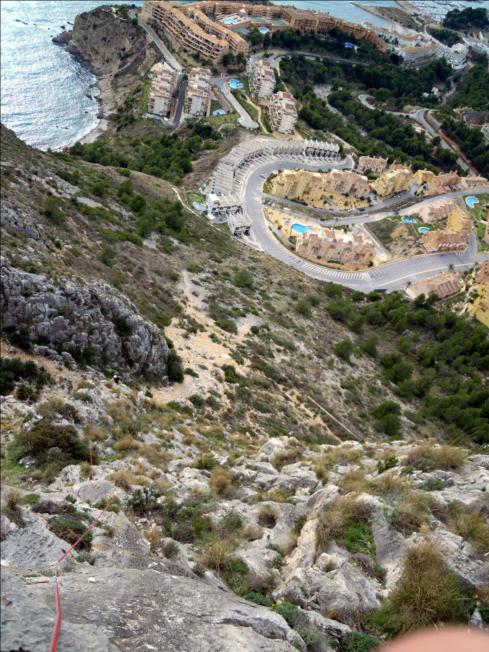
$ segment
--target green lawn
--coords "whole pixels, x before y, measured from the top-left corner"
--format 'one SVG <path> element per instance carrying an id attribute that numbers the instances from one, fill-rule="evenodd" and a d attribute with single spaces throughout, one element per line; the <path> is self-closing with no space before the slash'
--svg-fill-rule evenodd
<path id="1" fill-rule="evenodd" d="M 143 114 L 148 113 L 149 107 L 149 97 L 151 86 L 151 82 L 148 78 L 144 83 L 142 92 L 141 103 L 141 111 Z"/>

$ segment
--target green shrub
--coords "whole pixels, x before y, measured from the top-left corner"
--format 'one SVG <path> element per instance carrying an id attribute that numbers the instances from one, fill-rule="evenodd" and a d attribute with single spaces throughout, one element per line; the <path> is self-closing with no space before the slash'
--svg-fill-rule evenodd
<path id="1" fill-rule="evenodd" d="M 351 632 L 344 635 L 341 639 L 339 650 L 339 652 L 370 652 L 380 646 L 382 642 L 381 640 L 371 635 L 358 632 Z"/>
<path id="2" fill-rule="evenodd" d="M 347 362 L 350 362 L 351 355 L 353 351 L 354 347 L 352 342 L 348 339 L 339 342 L 335 345 L 334 350 L 335 354 L 340 358 Z"/>
<path id="3" fill-rule="evenodd" d="M 234 283 L 237 287 L 251 289 L 253 286 L 253 278 L 249 272 L 244 269 L 240 269 L 235 273 L 234 278 Z"/>
<path id="4" fill-rule="evenodd" d="M 65 221 L 65 217 L 62 210 L 62 203 L 60 199 L 52 196 L 48 196 L 44 200 L 42 208 L 42 213 L 51 221 L 56 224 L 60 224 Z"/>
<path id="5" fill-rule="evenodd" d="M 161 495 L 161 491 L 156 487 L 145 487 L 142 489 L 136 489 L 127 500 L 127 506 L 135 513 L 141 515 L 156 510 L 159 506 L 158 499 Z"/>
<path id="6" fill-rule="evenodd" d="M 273 610 L 283 617 L 287 623 L 290 627 L 294 628 L 301 623 L 302 619 L 301 610 L 298 606 L 292 603 L 288 602 L 281 602 L 283 603 L 276 604 L 273 608 Z"/>
<path id="7" fill-rule="evenodd" d="M 112 267 L 115 262 L 117 254 L 113 248 L 109 246 L 105 246 L 100 253 L 98 257 L 98 260 L 108 267 Z"/>
<path id="8" fill-rule="evenodd" d="M 377 622 L 390 637 L 401 633 L 431 626 L 441 623 L 466 622 L 473 606 L 473 601 L 462 590 L 458 580 L 446 565 L 441 554 L 431 542 L 427 541 L 409 550 L 405 558 L 403 572 L 397 586 L 388 598 L 383 608 L 376 618 Z"/>
<path id="9" fill-rule="evenodd" d="M 254 591 L 249 591 L 243 595 L 243 598 L 258 605 L 268 607 L 272 607 L 272 602 L 267 596 L 262 593 Z"/>
<path id="10" fill-rule="evenodd" d="M 373 415 L 376 421 L 376 426 L 379 431 L 391 436 L 399 435 L 401 426 L 400 413 L 400 406 L 396 403 L 392 401 L 385 401 L 373 410 Z"/>
<path id="11" fill-rule="evenodd" d="M 58 469 L 72 463 L 90 460 L 90 455 L 86 442 L 80 439 L 74 426 L 57 424 L 48 418 L 42 418 L 28 430 L 18 432 L 11 446 L 10 451 L 14 460 L 19 461 L 22 457 L 31 456 L 35 458 L 41 466 L 50 463 L 55 463 Z M 55 455 L 51 454 L 51 449 L 58 449 Z"/>
<path id="12" fill-rule="evenodd" d="M 231 384 L 235 384 L 239 383 L 242 378 L 242 376 L 236 372 L 235 367 L 231 365 L 223 365 L 222 370 L 224 371 L 225 381 Z"/>
<path id="13" fill-rule="evenodd" d="M 184 374 L 182 361 L 180 357 L 172 347 L 169 351 L 167 362 L 168 378 L 172 382 L 182 383 L 184 379 Z"/>
<path id="14" fill-rule="evenodd" d="M 31 399 L 33 400 L 37 397 L 39 390 L 51 380 L 50 376 L 43 367 L 40 367 L 30 360 L 25 362 L 18 358 L 0 358 L 0 395 L 4 395 L 9 393 L 14 389 L 17 382 L 24 381 L 19 400 Z"/>
<path id="15" fill-rule="evenodd" d="M 74 544 L 87 528 L 87 525 L 81 520 L 74 518 L 69 518 L 62 516 L 57 516 L 50 520 L 48 527 L 55 535 L 71 544 Z M 93 536 L 90 530 L 77 545 L 77 550 L 90 550 Z"/>

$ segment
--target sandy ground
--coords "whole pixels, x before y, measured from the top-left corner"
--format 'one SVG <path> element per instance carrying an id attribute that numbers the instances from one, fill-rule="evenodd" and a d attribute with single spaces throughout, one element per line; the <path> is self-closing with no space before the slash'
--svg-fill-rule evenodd
<path id="1" fill-rule="evenodd" d="M 89 144 L 95 142 L 103 133 L 108 127 L 108 120 L 104 119 L 100 119 L 96 127 L 95 127 L 79 141 L 83 144 Z"/>
<path id="2" fill-rule="evenodd" d="M 227 405 L 227 400 L 224 396 L 224 384 L 220 379 L 223 373 L 221 369 L 224 364 L 233 365 L 239 373 L 246 374 L 248 370 L 234 361 L 230 354 L 248 333 L 252 325 L 258 322 L 254 317 L 238 320 L 238 335 L 229 334 L 222 331 L 206 313 L 204 303 L 205 294 L 201 287 L 192 283 L 189 274 L 185 270 L 180 288 L 186 304 L 185 313 L 172 321 L 171 325 L 165 329 L 165 333 L 174 343 L 177 351 L 182 359 L 184 368 L 189 367 L 197 373 L 198 378 L 186 374 L 183 383 L 163 388 L 152 388 L 151 391 L 156 402 L 164 403 L 186 399 L 195 394 L 205 394 L 212 390 L 219 394 L 223 403 Z M 189 316 L 205 329 L 196 333 L 190 333 L 179 325 L 185 316 Z"/>

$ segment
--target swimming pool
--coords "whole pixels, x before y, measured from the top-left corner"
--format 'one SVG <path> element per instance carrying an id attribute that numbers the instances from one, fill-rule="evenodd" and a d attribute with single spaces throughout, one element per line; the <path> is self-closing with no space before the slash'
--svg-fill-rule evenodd
<path id="1" fill-rule="evenodd" d="M 300 234 L 304 234 L 308 232 L 309 228 L 308 226 L 303 225 L 299 223 L 293 223 L 291 227 L 292 232 Z"/>
<path id="2" fill-rule="evenodd" d="M 230 88 L 233 90 L 241 89 L 243 88 L 243 84 L 240 80 L 236 79 L 231 79 L 229 83 Z"/>
<path id="3" fill-rule="evenodd" d="M 192 203 L 193 208 L 200 212 L 204 212 L 206 209 L 206 205 L 196 201 Z"/>
<path id="4" fill-rule="evenodd" d="M 418 228 L 418 232 L 421 234 L 424 234 L 429 232 L 430 230 L 430 228 L 425 226 L 422 226 Z"/>
<path id="5" fill-rule="evenodd" d="M 479 203 L 479 201 L 477 197 L 473 196 L 469 196 L 465 198 L 465 202 L 467 206 L 471 209 L 477 204 Z"/>
<path id="6" fill-rule="evenodd" d="M 258 30 L 261 34 L 266 34 L 270 31 L 268 27 L 262 26 L 263 27 L 259 27 Z"/>
<path id="7" fill-rule="evenodd" d="M 213 116 L 218 116 L 216 117 L 222 116 L 226 114 L 225 110 L 221 108 L 215 109 L 212 113 Z"/>
<path id="8" fill-rule="evenodd" d="M 413 224 L 417 223 L 417 219 L 413 217 L 407 216 L 406 216 L 402 218 L 402 221 L 405 223 L 409 223 Z"/>

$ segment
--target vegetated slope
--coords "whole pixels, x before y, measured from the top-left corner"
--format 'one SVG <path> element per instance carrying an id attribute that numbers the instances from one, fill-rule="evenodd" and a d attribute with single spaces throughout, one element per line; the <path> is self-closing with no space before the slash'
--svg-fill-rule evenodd
<path id="1" fill-rule="evenodd" d="M 0 390 L 3 395 L 2 503 L 3 555 L 8 565 L 2 648 L 45 649 L 54 617 L 52 596 L 44 585 L 32 586 L 24 575 L 48 573 L 68 542 L 73 542 L 103 506 L 110 505 L 101 525 L 87 538 L 63 580 L 63 627 L 72 649 L 130 650 L 149 646 L 177 651 L 198 641 L 203 650 L 236 650 L 351 649 L 351 645 L 375 647 L 382 638 L 434 622 L 487 619 L 487 502 L 488 460 L 481 447 L 488 439 L 488 339 L 482 326 L 438 309 L 429 300 L 410 304 L 398 295 L 360 294 L 312 281 L 232 239 L 225 228 L 216 228 L 182 207 L 169 183 L 143 172 L 82 161 L 77 156 L 35 152 L 2 127 L 2 252 L 16 278 L 29 278 L 25 296 L 7 286 L 6 298 L 36 306 L 30 282 L 71 291 L 70 305 L 84 307 L 85 293 L 105 282 L 132 314 L 122 321 L 101 309 L 117 336 L 130 373 L 119 385 L 100 373 L 114 368 L 114 361 L 96 347 L 80 356 L 38 341 L 36 331 L 7 327 L 3 340 Z M 168 376 L 179 383 L 148 382 L 133 365 L 145 350 L 129 347 L 133 319 L 169 341 Z M 20 611 L 29 622 L 20 634 L 11 624 Z M 413 577 L 419 582 L 422 603 L 411 599 Z M 431 436 L 458 446 L 416 443 Z M 60 316 L 73 322 L 57 299 Z M 94 608 L 101 595 L 105 609 Z"/>

